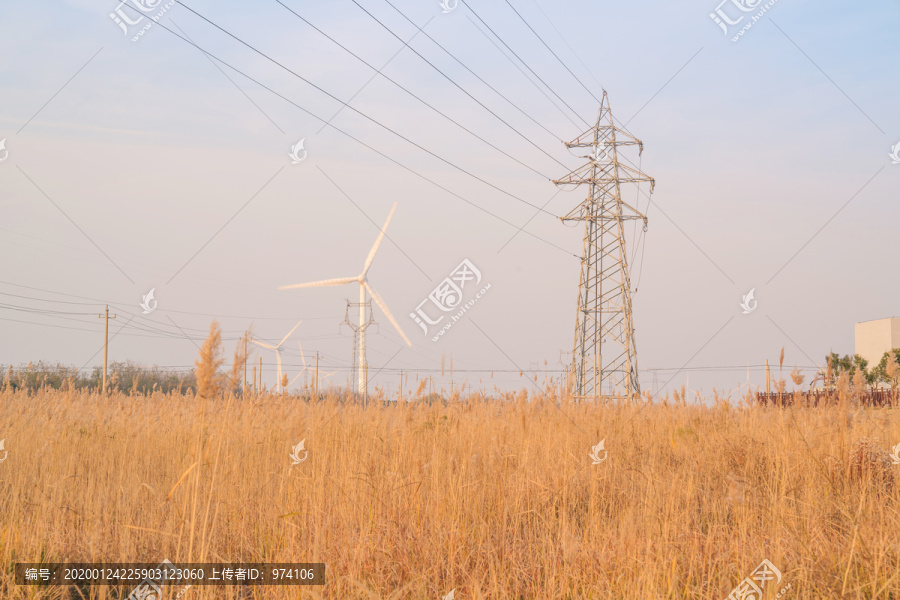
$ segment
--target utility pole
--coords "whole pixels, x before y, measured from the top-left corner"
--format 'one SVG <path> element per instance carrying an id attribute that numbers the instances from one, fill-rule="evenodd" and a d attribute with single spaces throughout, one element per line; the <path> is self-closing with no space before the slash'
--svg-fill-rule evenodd
<path id="1" fill-rule="evenodd" d="M 108 305 L 106 305 L 105 314 L 97 316 L 101 318 L 105 319 L 104 348 L 104 362 L 103 367 L 102 390 L 101 394 L 105 396 L 107 387 L 107 376 L 108 354 L 108 342 L 109 338 L 108 334 L 109 318 L 115 319 L 117 315 L 110 317 Z"/>
<path id="2" fill-rule="evenodd" d="M 316 356 L 316 362 L 315 379 L 314 383 L 315 395 L 315 400 L 318 401 L 318 387 L 319 365 L 319 354 L 317 351 Z"/>
<path id="3" fill-rule="evenodd" d="M 610 389 L 631 399 L 639 397 L 640 391 L 632 309 L 631 289 L 625 235 L 625 221 L 642 220 L 646 232 L 647 216 L 623 201 L 622 184 L 648 182 L 652 193 L 655 181 L 644 173 L 619 161 L 618 147 L 637 145 L 642 152 L 642 142 L 616 125 L 605 90 L 595 125 L 567 144 L 567 148 L 589 149 L 588 162 L 553 183 L 559 185 L 588 185 L 588 198 L 560 220 L 564 222 L 585 222 L 572 365 L 572 392 L 576 400 L 598 399 L 602 394 L 602 385 L 605 381 Z"/>
<path id="4" fill-rule="evenodd" d="M 770 373 L 768 359 L 766 359 L 765 364 L 766 389 L 766 395 L 770 394 Z"/>
<path id="5" fill-rule="evenodd" d="M 262 361 L 261 357 L 262 356 L 258 357 L 259 361 L 259 371 L 258 369 L 259 377 L 258 388 L 257 388 L 259 393 L 262 393 Z"/>

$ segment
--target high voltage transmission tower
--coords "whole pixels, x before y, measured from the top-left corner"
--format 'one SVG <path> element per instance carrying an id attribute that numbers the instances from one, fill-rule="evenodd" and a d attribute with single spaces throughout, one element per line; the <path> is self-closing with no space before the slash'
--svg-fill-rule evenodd
<path id="1" fill-rule="evenodd" d="M 560 185 L 588 185 L 588 197 L 563 218 L 563 222 L 584 221 L 585 225 L 570 384 L 574 399 L 596 399 L 603 394 L 602 385 L 606 384 L 607 393 L 636 397 L 640 392 L 632 310 L 630 278 L 626 252 L 625 221 L 641 219 L 647 227 L 647 217 L 622 200 L 622 184 L 649 182 L 653 192 L 654 179 L 619 161 L 618 147 L 636 145 L 643 149 L 642 142 L 615 125 L 605 90 L 595 126 L 566 144 L 567 148 L 589 148 L 588 162 L 553 183 Z"/>

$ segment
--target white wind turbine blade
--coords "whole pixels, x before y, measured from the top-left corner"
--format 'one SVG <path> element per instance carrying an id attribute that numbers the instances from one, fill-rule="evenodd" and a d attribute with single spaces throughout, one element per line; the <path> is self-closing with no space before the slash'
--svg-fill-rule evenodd
<path id="1" fill-rule="evenodd" d="M 305 357 L 302 346 L 302 344 L 298 339 L 298 346 L 300 350 L 303 367 L 297 375 L 289 382 L 289 386 L 293 384 L 300 376 L 309 371 L 305 359 Z"/>
<path id="2" fill-rule="evenodd" d="M 410 348 L 412 346 L 411 342 L 401 328 L 399 324 L 392 315 L 384 301 L 380 296 L 367 282 L 363 281 L 362 284 L 385 315 L 398 332 Z"/>
<path id="3" fill-rule="evenodd" d="M 284 337 L 278 345 L 279 349 L 286 341 L 294 332 L 297 328 L 302 322 L 302 320 L 301 320 L 292 328 L 288 334 L 284 336 Z"/>
<path id="4" fill-rule="evenodd" d="M 298 339 L 298 345 L 300 350 L 302 362 L 305 371 L 306 368 L 306 364 L 304 352 L 303 351 L 302 344 Z"/>
<path id="5" fill-rule="evenodd" d="M 360 278 L 364 279 L 366 274 L 369 269 L 382 242 L 387 228 L 397 207 L 397 203 L 395 202 L 381 230 L 366 259 Z"/>
<path id="6" fill-rule="evenodd" d="M 277 347 L 255 340 L 250 340 L 252 344 L 258 345 L 258 346 L 269 349 L 273 350 Z"/>
<path id="7" fill-rule="evenodd" d="M 339 278 L 306 283 L 280 286 L 276 289 L 280 290 L 295 289 L 300 288 L 333 286 L 344 285 L 359 281 L 359 276 L 353 277 Z"/>
<path id="8" fill-rule="evenodd" d="M 275 350 L 277 362 L 277 385 L 282 388 L 282 362 L 280 350 L 280 347 L 276 347 Z"/>
<path id="9" fill-rule="evenodd" d="M 289 383 L 288 386 L 290 387 L 299 377 L 305 373 L 307 369 L 304 368 L 304 369 L 299 372 Z"/>

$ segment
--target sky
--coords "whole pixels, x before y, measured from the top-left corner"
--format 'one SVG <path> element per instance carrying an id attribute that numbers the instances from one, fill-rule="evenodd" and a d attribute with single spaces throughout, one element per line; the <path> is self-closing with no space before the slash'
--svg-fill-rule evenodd
<path id="1" fill-rule="evenodd" d="M 643 142 L 643 153 L 624 151 L 656 184 L 623 188 L 623 199 L 647 214 L 648 229 L 627 232 L 641 388 L 661 393 L 682 386 L 710 395 L 714 387 L 736 396 L 764 384 L 763 365 L 785 348 L 785 373 L 796 365 L 811 379 L 829 351 L 853 353 L 855 322 L 900 315 L 900 281 L 896 276 L 899 165 L 889 156 L 900 139 L 899 1 L 847 4 L 790 0 L 706 2 L 599 2 L 531 0 L 416 0 L 261 1 L 157 0 L 118 2 L 75 0 L 47 3 L 6 0 L 0 4 L 0 237 L 0 363 L 58 362 L 87 370 L 102 364 L 103 308 L 110 305 L 110 360 L 189 370 L 213 318 L 221 322 L 227 355 L 248 326 L 259 340 L 276 343 L 302 320 L 284 348 L 285 372 L 293 378 L 315 355 L 334 384 L 346 385 L 354 334 L 344 322 L 347 301 L 358 302 L 358 285 L 282 290 L 278 286 L 358 275 L 395 201 L 398 205 L 367 277 L 411 341 L 407 346 L 378 306 L 366 335 L 371 389 L 416 388 L 416 379 L 433 375 L 437 385 L 516 390 L 559 373 L 571 359 L 583 229 L 559 219 L 585 199 L 586 188 L 559 190 L 552 182 L 586 161 L 564 146 L 593 125 L 604 89 L 617 121 Z M 435 342 L 409 315 L 466 259 L 479 270 L 484 294 Z M 275 355 L 260 348 L 266 385 L 275 384 Z M 757 307 L 745 315 L 741 300 L 752 288 Z M 710 16 L 718 11 L 734 22 L 726 33 Z M 121 28 L 110 15 L 118 11 L 139 23 Z M 145 315 L 140 302 L 153 288 L 155 309 Z"/>

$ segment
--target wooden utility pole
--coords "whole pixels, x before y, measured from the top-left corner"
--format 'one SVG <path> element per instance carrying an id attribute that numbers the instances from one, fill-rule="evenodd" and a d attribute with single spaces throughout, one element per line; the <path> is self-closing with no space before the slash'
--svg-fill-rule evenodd
<path id="1" fill-rule="evenodd" d="M 257 368 L 255 364 L 253 367 L 253 386 L 255 392 L 257 380 Z"/>
<path id="2" fill-rule="evenodd" d="M 258 371 L 259 375 L 258 388 L 259 393 L 262 393 L 262 362 L 261 357 L 260 355 L 258 365 L 259 363 L 259 369 Z"/>
<path id="3" fill-rule="evenodd" d="M 767 396 L 770 392 L 770 375 L 768 359 L 766 359 L 765 364 L 766 389 Z"/>
<path id="4" fill-rule="evenodd" d="M 314 385 L 315 401 L 318 401 L 318 387 L 319 365 L 319 354 L 317 351 L 316 356 L 316 365 Z"/>
<path id="5" fill-rule="evenodd" d="M 110 318 L 116 319 L 117 314 L 110 317 L 108 305 L 107 304 L 104 314 L 97 317 L 105 319 L 104 348 L 103 374 L 102 383 L 102 389 L 101 394 L 105 396 L 107 387 L 107 376 L 108 354 L 108 342 L 109 338 L 108 333 L 108 322 Z"/>

